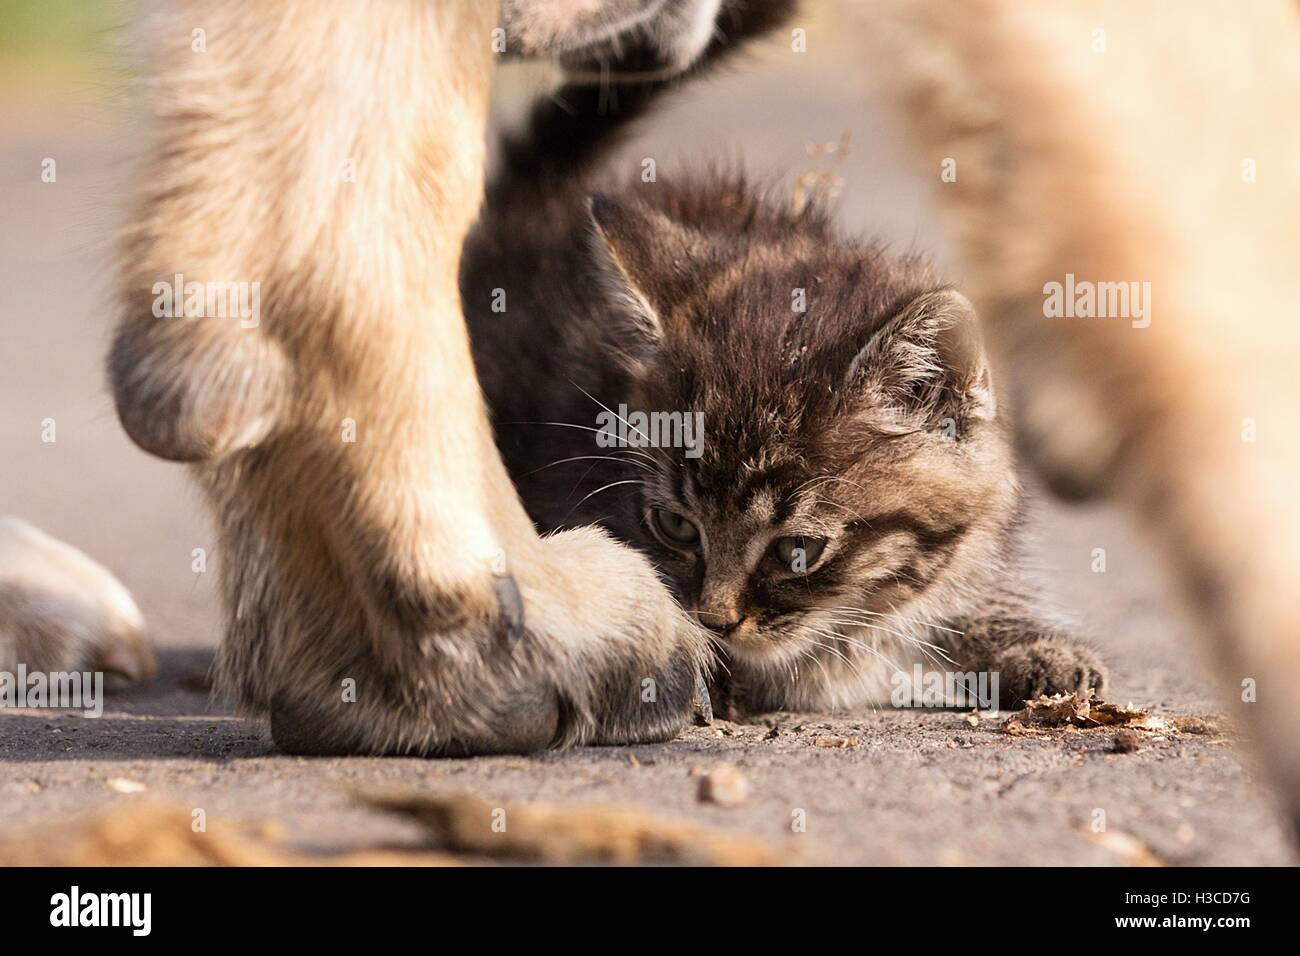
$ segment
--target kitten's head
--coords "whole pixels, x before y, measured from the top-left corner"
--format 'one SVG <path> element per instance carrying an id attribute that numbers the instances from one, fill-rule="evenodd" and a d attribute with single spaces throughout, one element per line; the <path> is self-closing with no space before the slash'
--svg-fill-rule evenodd
<path id="1" fill-rule="evenodd" d="M 888 257 L 879 246 L 849 243 L 836 236 L 822 212 L 794 213 L 754 199 L 751 189 L 714 184 L 700 191 L 661 194 L 655 205 L 597 196 L 592 202 L 596 246 L 619 317 L 611 341 L 638 383 L 627 405 L 638 412 L 702 413 L 702 443 L 693 448 L 642 447 L 638 532 L 684 603 L 741 660 L 783 666 L 823 638 L 858 623 L 944 593 L 944 605 L 982 580 L 1002 543 L 1018 499 L 1013 470 L 974 313 L 963 295 L 935 283 L 919 259 Z M 651 442 L 673 433 L 637 418 Z"/>

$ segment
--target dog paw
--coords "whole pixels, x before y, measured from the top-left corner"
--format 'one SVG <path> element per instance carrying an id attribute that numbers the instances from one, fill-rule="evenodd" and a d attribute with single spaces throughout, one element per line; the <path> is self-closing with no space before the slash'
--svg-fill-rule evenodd
<path id="1" fill-rule="evenodd" d="M 593 528 L 579 528 L 555 534 L 544 540 L 544 562 L 516 569 L 522 587 L 529 633 L 523 639 L 537 641 L 551 659 L 555 683 L 565 704 L 558 743 L 623 744 L 673 739 L 695 715 L 704 716 L 708 698 L 702 675 L 708 650 L 701 631 L 672 597 L 644 557 Z"/>
<path id="2" fill-rule="evenodd" d="M 0 670 L 13 671 L 21 664 L 30 672 L 102 671 L 110 689 L 151 677 L 156 669 L 154 657 L 144 638 L 144 620 L 128 591 L 110 572 L 78 550 L 13 517 L 0 517 Z"/>
<path id="3" fill-rule="evenodd" d="M 1099 695 L 1104 689 L 1108 672 L 1096 652 L 1087 646 L 1065 638 L 1039 638 L 1011 647 L 1002 654 L 998 663 L 1000 706 L 1016 710 L 1024 700 L 1060 693 L 1087 693 L 1090 688 Z"/>
<path id="4" fill-rule="evenodd" d="M 483 564 L 474 606 L 463 601 L 460 620 L 439 631 L 384 631 L 381 640 L 392 661 L 381 665 L 344 645 L 337 653 L 295 657 L 293 681 L 277 680 L 268 693 L 272 738 L 279 749 L 293 754 L 394 754 L 459 757 L 484 754 L 521 753 L 588 744 L 621 745 L 669 741 L 696 715 L 707 715 L 707 692 L 701 671 L 709 655 L 704 635 L 668 592 L 647 559 L 596 528 L 578 528 L 522 544 L 504 562 Z M 356 696 L 347 700 L 337 689 L 351 677 Z M 447 622 L 449 615 L 433 607 L 427 619 Z M 382 628 L 395 623 L 390 615 L 379 620 Z"/>
<path id="5" fill-rule="evenodd" d="M 691 654 L 684 647 L 682 653 L 664 664 L 650 666 L 631 674 L 634 693 L 623 692 L 616 686 L 611 687 L 598 714 L 597 729 L 588 742 L 604 745 L 662 742 L 674 739 L 691 720 L 711 721 L 712 713 L 706 689 L 701 700 L 702 673 Z"/>

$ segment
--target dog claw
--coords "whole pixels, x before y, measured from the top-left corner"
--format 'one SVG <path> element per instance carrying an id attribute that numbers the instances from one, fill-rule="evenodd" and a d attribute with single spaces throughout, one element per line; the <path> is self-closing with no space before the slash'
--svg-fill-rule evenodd
<path id="1" fill-rule="evenodd" d="M 710 693 L 702 671 L 697 670 L 695 680 L 695 692 L 692 700 L 693 716 L 694 723 L 698 726 L 708 726 L 712 723 L 713 715 Z"/>
<path id="2" fill-rule="evenodd" d="M 494 579 L 494 587 L 498 604 L 503 633 L 509 644 L 516 644 L 524 635 L 524 609 L 521 595 L 517 583 L 511 574 L 495 574 Z"/>

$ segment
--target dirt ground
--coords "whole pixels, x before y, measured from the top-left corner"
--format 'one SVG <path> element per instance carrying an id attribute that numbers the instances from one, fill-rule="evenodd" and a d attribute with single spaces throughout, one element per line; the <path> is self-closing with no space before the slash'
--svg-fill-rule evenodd
<path id="1" fill-rule="evenodd" d="M 669 744 L 465 760 L 305 759 L 276 756 L 258 725 L 238 719 L 198 688 L 221 632 L 213 575 L 191 572 L 192 549 L 214 550 L 206 518 L 181 468 L 150 459 L 130 445 L 118 426 L 102 380 L 101 359 L 110 317 L 108 244 L 132 140 L 130 119 L 89 101 L 39 110 L 40 90 L 10 88 L 0 102 L 0 441 L 0 511 L 22 516 L 83 549 L 113 569 L 136 594 L 160 652 L 161 674 L 147 685 L 112 698 L 101 720 L 38 712 L 0 712 L 0 835 L 140 796 L 118 793 L 120 779 L 220 818 L 274 819 L 292 845 L 315 850 L 414 844 L 420 837 L 414 826 L 354 806 L 348 787 L 405 785 L 432 791 L 473 793 L 495 801 L 619 802 L 773 840 L 804 862 L 888 864 L 1295 864 L 1296 859 L 1238 740 L 1229 733 L 1146 735 L 1136 753 L 1112 753 L 1113 733 L 1092 731 L 1038 738 L 1008 737 L 989 719 L 972 726 L 957 712 L 867 712 L 850 715 L 777 714 L 757 724 L 695 728 Z M 746 157 L 751 167 L 842 177 L 845 225 L 945 255 L 921 187 L 933 170 L 909 169 L 862 93 L 865 67 L 849 57 L 803 61 L 776 47 L 757 66 L 701 88 L 657 120 L 625 152 L 629 164 L 654 155 L 663 174 L 681 156 Z M 1051 594 L 1092 632 L 1111 665 L 1114 698 L 1167 714 L 1231 714 L 1230 696 L 1218 694 L 1149 552 L 1121 518 L 1104 508 L 1068 509 L 1041 502 L 1033 522 L 1038 570 Z M 752 785 L 748 801 L 733 809 L 699 803 L 692 768 L 737 764 Z M 839 141 L 849 131 L 849 152 L 808 156 L 807 144 Z M 41 162 L 57 159 L 57 183 L 40 182 Z M 45 418 L 57 421 L 57 442 L 40 441 Z M 1106 551 L 1106 572 L 1092 570 L 1096 548 Z M 853 746 L 829 747 L 825 738 L 856 738 Z M 1099 810 L 1105 813 L 1106 834 L 1093 832 Z"/>

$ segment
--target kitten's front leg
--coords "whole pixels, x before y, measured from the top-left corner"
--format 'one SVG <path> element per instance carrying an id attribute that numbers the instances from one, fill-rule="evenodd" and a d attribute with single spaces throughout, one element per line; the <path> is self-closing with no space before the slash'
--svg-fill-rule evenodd
<path id="1" fill-rule="evenodd" d="M 1059 625 L 1024 611 L 979 617 L 955 623 L 954 627 L 964 633 L 949 640 L 947 649 L 959 666 L 998 675 L 999 706 L 1005 709 L 1018 709 L 1023 701 L 1043 694 L 1103 692 L 1107 678 L 1107 668 L 1094 649 Z"/>

